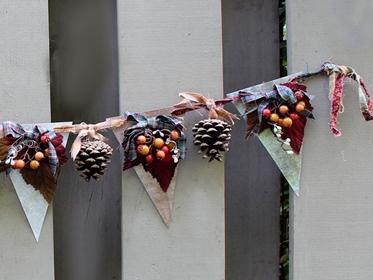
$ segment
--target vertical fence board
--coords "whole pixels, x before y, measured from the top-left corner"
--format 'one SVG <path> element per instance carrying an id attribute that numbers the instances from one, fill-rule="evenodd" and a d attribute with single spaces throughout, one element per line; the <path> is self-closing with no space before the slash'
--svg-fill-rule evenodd
<path id="1" fill-rule="evenodd" d="M 27 5 L 24 1 L 1 1 L 0 6 L 0 23 L 2 27 L 0 46 L 0 61 L 1 65 L 0 86 L 0 114 L 2 121 L 11 120 L 19 123 L 42 122 L 50 122 L 49 76 L 48 7 L 46 1 L 37 1 Z M 35 239 L 14 189 L 9 178 L 1 173 L 2 181 L 0 185 L 0 203 L 1 207 L 0 216 L 0 238 L 2 242 L 0 252 L 0 278 L 6 280 L 20 279 L 41 280 L 48 280 L 53 279 L 54 272 L 53 259 L 53 233 L 52 206 L 48 211 L 38 244 Z"/>
<path id="2" fill-rule="evenodd" d="M 345 79 L 344 101 L 345 111 L 340 115 L 338 127 L 342 130 L 342 136 L 338 138 L 333 136 L 328 126 L 330 107 L 328 96 L 328 81 L 324 76 L 307 81 L 308 92 L 318 96 L 313 102 L 316 121 L 307 123 L 304 143 L 301 181 L 299 197 L 291 196 L 291 279 L 326 279 L 330 280 L 345 279 L 372 279 L 373 243 L 371 242 L 373 234 L 373 221 L 372 217 L 373 207 L 372 168 L 370 163 L 373 155 L 371 147 L 373 123 L 368 123 L 363 120 L 359 111 L 357 88 L 354 82 Z M 371 32 L 373 25 L 372 13 L 373 9 L 373 2 L 360 0 L 352 2 L 346 1 L 324 1 L 318 0 L 309 5 L 308 1 L 287 1 L 287 16 L 289 61 L 290 71 L 295 72 L 320 66 L 326 60 L 332 58 L 332 62 L 348 65 L 355 68 L 363 77 L 370 89 L 373 81 L 372 58 L 373 37 Z"/>
<path id="3" fill-rule="evenodd" d="M 246 125 L 244 120 L 240 120 L 234 127 L 229 153 L 226 154 L 226 167 L 225 171 L 226 195 L 226 279 L 236 280 L 241 279 L 278 279 L 279 245 L 280 174 L 275 164 L 258 139 L 251 139 L 245 143 L 244 138 Z M 224 93 L 230 92 L 276 78 L 279 74 L 279 67 L 278 1 L 228 1 L 222 1 L 223 27 L 224 71 Z M 231 105 L 230 110 L 236 110 Z"/>
<path id="4" fill-rule="evenodd" d="M 64 1 L 50 0 L 51 36 L 55 44 L 53 48 L 51 68 L 52 72 L 52 117 L 54 121 L 71 120 L 78 122 L 94 123 L 104 121 L 106 117 L 119 115 L 117 38 L 116 27 L 116 0 Z M 80 279 L 121 279 L 121 171 L 120 154 L 117 150 L 111 158 L 112 163 L 100 182 L 91 181 L 87 184 L 75 169 L 71 160 L 65 167 L 61 175 L 55 199 L 55 255 L 56 279 L 61 280 Z M 111 139 L 109 143 L 115 150 L 119 145 L 113 134 L 108 132 L 106 135 Z"/>
<path id="5" fill-rule="evenodd" d="M 164 0 L 155 2 L 139 0 L 119 0 L 118 5 L 120 56 L 120 93 L 122 110 L 127 110 L 140 112 L 169 106 L 179 101 L 178 92 L 185 91 L 199 92 L 214 98 L 222 97 L 222 54 L 221 31 L 221 12 L 220 1 L 185 1 L 181 0 L 169 1 Z M 216 162 L 210 164 L 197 153 L 197 148 L 192 145 L 192 135 L 191 128 L 196 121 L 203 117 L 193 111 L 187 117 L 188 155 L 180 163 L 170 228 L 167 229 L 133 170 L 126 171 L 123 176 L 123 279 L 224 279 L 224 164 Z"/>

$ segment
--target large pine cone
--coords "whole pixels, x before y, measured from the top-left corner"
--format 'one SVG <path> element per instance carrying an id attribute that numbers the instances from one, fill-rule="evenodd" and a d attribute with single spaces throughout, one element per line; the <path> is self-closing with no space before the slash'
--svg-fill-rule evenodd
<path id="1" fill-rule="evenodd" d="M 199 154 L 205 152 L 203 158 L 209 158 L 209 162 L 215 159 L 221 162 L 222 160 L 222 156 L 220 152 L 228 151 L 229 140 L 232 138 L 230 132 L 232 128 L 227 122 L 217 119 L 207 119 L 199 122 L 194 126 L 192 130 L 195 134 L 194 135 L 194 145 L 200 146 Z"/>
<path id="2" fill-rule="evenodd" d="M 104 174 L 110 161 L 109 159 L 113 153 L 113 149 L 107 144 L 101 141 L 93 141 L 89 140 L 81 143 L 81 148 L 75 159 L 75 167 L 78 171 L 82 171 L 81 175 L 88 183 L 92 177 L 94 179 L 99 182 L 99 175 Z"/>

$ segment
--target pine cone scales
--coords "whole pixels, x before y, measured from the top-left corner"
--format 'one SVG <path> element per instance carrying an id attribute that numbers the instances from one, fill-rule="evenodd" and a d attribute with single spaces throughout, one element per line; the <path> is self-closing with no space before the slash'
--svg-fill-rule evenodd
<path id="1" fill-rule="evenodd" d="M 109 159 L 114 151 L 109 145 L 101 141 L 93 141 L 89 140 L 82 143 L 81 148 L 75 159 L 75 167 L 78 171 L 82 171 L 81 175 L 88 183 L 92 177 L 94 179 L 99 182 L 99 175 L 103 175 L 107 168 L 107 165 L 111 163 Z"/>
<path id="2" fill-rule="evenodd" d="M 230 132 L 232 128 L 229 124 L 224 121 L 217 119 L 205 119 L 207 120 L 202 120 L 195 125 L 192 130 L 195 134 L 194 135 L 194 145 L 200 146 L 199 154 L 205 152 L 203 158 L 209 158 L 209 162 L 215 159 L 221 162 L 222 160 L 222 156 L 220 152 L 228 151 L 229 140 L 232 138 Z"/>

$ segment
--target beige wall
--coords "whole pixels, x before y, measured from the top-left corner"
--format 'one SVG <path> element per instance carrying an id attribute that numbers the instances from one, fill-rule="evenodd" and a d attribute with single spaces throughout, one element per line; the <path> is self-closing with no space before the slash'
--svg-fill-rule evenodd
<path id="1" fill-rule="evenodd" d="M 118 0 L 121 111 L 127 110 L 140 112 L 169 106 L 179 101 L 178 92 L 185 91 L 197 91 L 212 97 L 222 97 L 222 59 L 221 16 L 220 1 L 168 1 Z M 133 170 L 128 171 L 123 174 L 122 232 L 123 236 L 123 279 L 224 279 L 224 164 L 207 162 L 201 159 L 192 143 L 191 129 L 186 133 L 189 138 L 187 158 L 180 163 L 171 226 L 167 229 Z M 198 113 L 190 113 L 185 127 L 190 128 L 196 121 L 202 118 Z"/>
<path id="2" fill-rule="evenodd" d="M 17 0 L 15 1 L 0 1 L 0 24 L 1 28 L 0 55 L 1 74 L 0 79 L 0 113 L 1 121 L 11 120 L 19 123 L 50 122 L 49 83 L 49 50 L 48 27 L 48 1 L 31 1 L 32 4 Z M 1 174 L 2 179 L 0 185 L 0 203 L 1 207 L 0 216 L 0 237 L 1 241 L 0 258 L 0 278 L 6 280 L 24 279 L 47 280 L 54 279 L 53 242 L 52 213 L 51 208 L 49 209 L 40 238 L 37 244 L 9 178 Z"/>
<path id="3" fill-rule="evenodd" d="M 330 106 L 327 96 L 328 82 L 324 76 L 307 82 L 309 93 L 318 96 L 313 102 L 316 121 L 308 123 L 304 142 L 300 197 L 292 196 L 291 211 L 291 234 L 292 238 L 291 249 L 291 265 L 292 279 L 310 280 L 319 279 L 372 279 L 373 275 L 371 266 L 373 259 L 373 221 L 372 217 L 373 209 L 373 175 L 371 161 L 373 156 L 372 141 L 373 122 L 367 123 L 362 119 L 359 109 L 356 85 L 346 79 L 344 97 L 345 112 L 340 117 L 338 126 L 342 132 L 342 137 L 336 138 L 332 135 L 328 126 Z M 289 72 L 292 73 L 307 69 L 313 69 L 329 59 L 336 63 L 352 66 L 362 75 L 370 89 L 373 82 L 373 58 L 372 54 L 373 44 L 373 36 L 371 31 L 373 27 L 373 3 L 369 1 L 320 1 L 303 1 L 288 0 L 287 4 L 288 50 Z"/>

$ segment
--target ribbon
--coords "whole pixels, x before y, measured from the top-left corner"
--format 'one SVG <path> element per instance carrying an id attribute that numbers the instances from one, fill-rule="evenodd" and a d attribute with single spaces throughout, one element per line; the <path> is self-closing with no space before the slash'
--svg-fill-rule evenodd
<path id="1" fill-rule="evenodd" d="M 183 159 L 186 154 L 186 136 L 182 131 L 183 125 L 182 127 L 183 118 L 179 117 L 160 115 L 152 118 L 148 118 L 143 115 L 136 113 L 131 113 L 127 111 L 124 114 L 124 116 L 127 120 L 129 126 L 127 128 L 124 133 L 124 138 L 123 143 L 126 143 L 124 147 L 124 151 L 125 157 L 131 161 L 137 158 L 137 148 L 136 141 L 132 141 L 132 139 L 135 139 L 138 135 L 144 132 L 137 129 L 141 128 L 160 129 L 158 130 L 166 129 L 170 130 L 178 128 L 180 132 L 180 136 L 178 140 L 177 140 L 180 153 L 179 157 Z"/>
<path id="2" fill-rule="evenodd" d="M 22 141 L 27 141 L 27 139 L 31 139 L 39 142 L 42 135 L 47 136 L 47 139 L 51 140 L 55 138 L 56 136 L 55 132 L 47 130 L 42 127 L 38 125 L 34 126 L 33 130 L 26 130 L 19 124 L 9 121 L 7 121 L 2 123 L 4 137 L 18 139 L 22 137 L 25 139 Z M 55 178 L 57 176 L 57 172 L 59 165 L 59 163 L 56 151 L 51 141 L 48 141 L 49 154 L 48 158 L 52 173 Z"/>
<path id="3" fill-rule="evenodd" d="M 373 119 L 373 103 L 368 89 L 365 83 L 362 78 L 358 75 L 354 69 L 350 67 L 342 65 L 337 65 L 327 62 L 323 66 L 324 71 L 329 77 L 329 98 L 331 102 L 331 119 L 329 124 L 333 135 L 337 137 L 341 136 L 341 132 L 337 127 L 338 115 L 344 111 L 343 100 L 343 82 L 346 77 L 350 78 L 358 83 L 358 87 L 359 103 L 361 112 L 365 120 L 369 121 Z"/>
<path id="4" fill-rule="evenodd" d="M 174 105 L 175 109 L 171 111 L 171 114 L 177 116 L 185 113 L 188 111 L 194 110 L 202 108 L 206 109 L 209 113 L 209 119 L 217 119 L 219 116 L 230 122 L 234 124 L 233 119 L 239 119 L 238 117 L 222 108 L 221 106 L 232 101 L 232 98 L 226 98 L 215 100 L 211 98 L 207 98 L 201 94 L 197 93 L 183 92 L 178 95 L 184 99 L 177 104 Z"/>
<path id="5" fill-rule="evenodd" d="M 118 128 L 125 125 L 127 121 L 124 117 L 119 116 L 119 117 L 108 118 L 105 122 L 94 124 L 90 124 L 82 123 L 77 125 L 59 126 L 54 128 L 54 132 L 69 132 L 74 133 L 79 135 L 76 138 L 73 143 L 70 151 L 72 159 L 74 160 L 79 152 L 81 147 L 82 139 L 87 136 L 92 139 L 96 139 L 100 141 L 107 141 L 107 139 L 101 134 L 96 131 L 101 130 L 109 129 Z"/>

